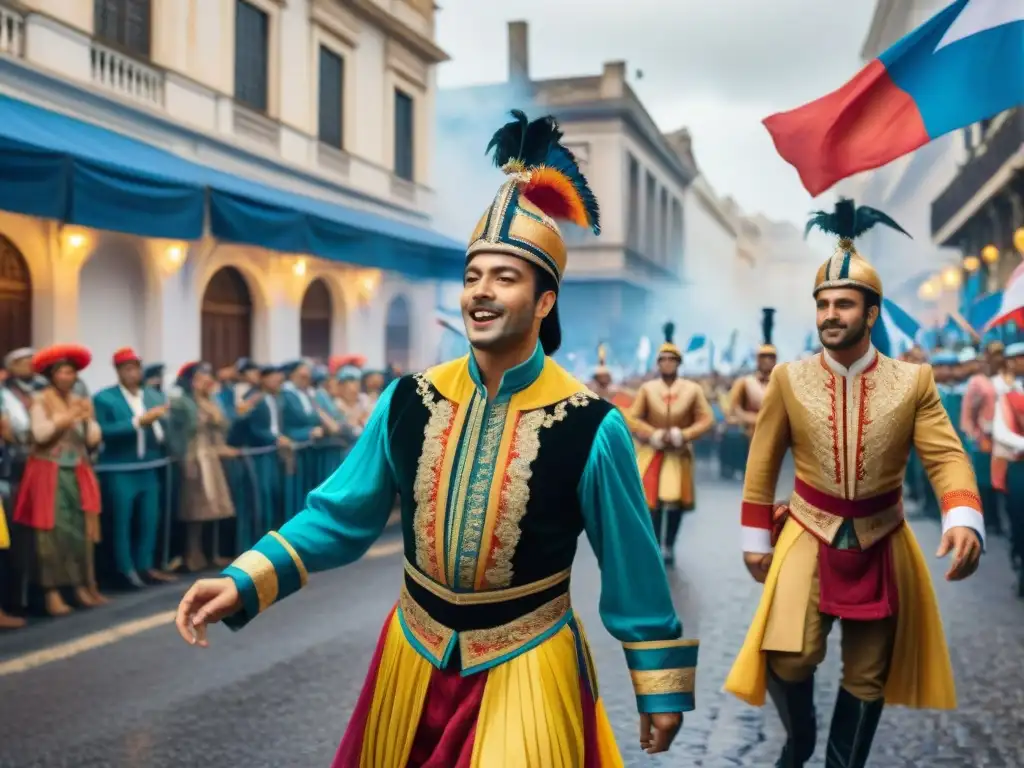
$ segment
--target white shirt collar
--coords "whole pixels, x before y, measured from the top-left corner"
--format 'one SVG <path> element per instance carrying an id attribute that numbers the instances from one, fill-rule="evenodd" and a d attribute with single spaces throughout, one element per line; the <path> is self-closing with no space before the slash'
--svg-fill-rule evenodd
<path id="1" fill-rule="evenodd" d="M 855 376 L 863 372 L 875 359 L 877 352 L 873 345 L 869 345 L 868 351 L 848 368 L 845 367 L 830 356 L 828 349 L 822 352 L 824 360 L 831 370 L 837 374 L 844 377 L 850 377 Z"/>

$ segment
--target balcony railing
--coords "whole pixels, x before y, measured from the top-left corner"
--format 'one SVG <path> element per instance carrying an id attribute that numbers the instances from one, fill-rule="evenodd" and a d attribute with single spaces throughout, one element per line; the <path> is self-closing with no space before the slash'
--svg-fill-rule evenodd
<path id="1" fill-rule="evenodd" d="M 91 77 L 94 84 L 121 97 L 154 107 L 164 107 L 164 76 L 162 72 L 115 50 L 94 42 L 91 45 Z"/>
<path id="2" fill-rule="evenodd" d="M 1024 147 L 1024 109 L 1018 107 L 987 140 L 982 149 L 978 151 L 961 167 L 951 183 L 932 203 L 931 214 L 932 235 L 936 235 L 958 214 L 992 177 L 996 175 L 1006 162 Z"/>
<path id="3" fill-rule="evenodd" d="M 22 13 L 0 5 L 0 54 L 17 57 L 21 57 L 24 52 L 24 17 Z"/>

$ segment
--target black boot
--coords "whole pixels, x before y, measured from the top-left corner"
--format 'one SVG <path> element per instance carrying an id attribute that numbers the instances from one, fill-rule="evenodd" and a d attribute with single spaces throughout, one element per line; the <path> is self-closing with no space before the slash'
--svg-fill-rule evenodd
<path id="1" fill-rule="evenodd" d="M 826 768 L 865 768 L 884 704 L 884 700 L 862 701 L 841 687 L 837 700 L 832 720 L 826 754 Z"/>
<path id="2" fill-rule="evenodd" d="M 786 682 L 777 677 L 769 668 L 767 682 L 768 692 L 778 711 L 787 735 L 787 741 L 775 768 L 802 768 L 813 754 L 816 745 L 817 723 L 814 705 L 814 681 L 813 676 L 807 680 L 797 683 Z"/>

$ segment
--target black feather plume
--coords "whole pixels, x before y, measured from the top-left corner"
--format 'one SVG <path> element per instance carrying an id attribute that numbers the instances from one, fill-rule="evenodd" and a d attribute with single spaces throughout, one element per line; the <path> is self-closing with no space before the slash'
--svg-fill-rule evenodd
<path id="1" fill-rule="evenodd" d="M 549 115 L 530 122 L 522 110 L 511 110 L 514 119 L 495 132 L 487 146 L 485 154 L 493 153 L 493 160 L 496 167 L 501 168 L 511 161 L 517 161 L 528 167 L 542 165 L 552 149 L 557 146 L 563 134 L 554 117 Z"/>
<path id="2" fill-rule="evenodd" d="M 674 335 L 675 329 L 675 324 L 670 321 L 663 324 L 663 332 L 666 345 L 667 344 L 673 344 Z"/>
<path id="3" fill-rule="evenodd" d="M 763 345 L 772 345 L 772 341 L 774 322 L 774 317 L 776 310 L 773 308 L 763 308 L 762 327 Z"/>
<path id="4" fill-rule="evenodd" d="M 835 235 L 842 239 L 854 240 L 878 224 L 889 227 L 909 237 L 909 233 L 884 212 L 867 206 L 856 207 L 852 199 L 840 198 L 832 212 L 819 211 L 813 212 L 805 228 L 804 237 L 816 228 L 826 233 Z"/>

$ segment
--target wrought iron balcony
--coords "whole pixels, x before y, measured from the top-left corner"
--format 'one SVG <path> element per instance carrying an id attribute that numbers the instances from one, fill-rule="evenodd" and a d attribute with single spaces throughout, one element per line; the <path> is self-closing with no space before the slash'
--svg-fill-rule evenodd
<path id="1" fill-rule="evenodd" d="M 1024 147 L 1024 108 L 1016 108 L 960 169 L 950 185 L 933 201 L 931 211 L 931 227 L 933 236 L 938 234 L 970 201 L 1003 166 L 1011 158 Z"/>

